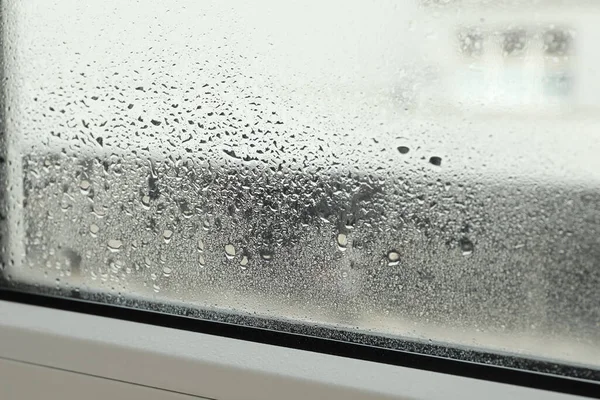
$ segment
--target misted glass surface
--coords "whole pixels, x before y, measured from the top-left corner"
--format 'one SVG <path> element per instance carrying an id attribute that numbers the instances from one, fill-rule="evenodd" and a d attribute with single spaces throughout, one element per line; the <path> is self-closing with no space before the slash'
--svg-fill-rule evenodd
<path id="1" fill-rule="evenodd" d="M 123 299 L 148 300 L 164 312 L 178 306 L 355 331 L 382 336 L 600 368 L 600 4 L 596 1 L 524 0 L 304 1 L 2 0 L 4 199 L 3 286 L 114 303 Z"/>

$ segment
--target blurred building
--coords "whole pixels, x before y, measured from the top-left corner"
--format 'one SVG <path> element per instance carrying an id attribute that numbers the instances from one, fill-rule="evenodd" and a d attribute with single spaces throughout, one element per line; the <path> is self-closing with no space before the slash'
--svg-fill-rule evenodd
<path id="1" fill-rule="evenodd" d="M 418 30 L 427 36 L 422 42 L 424 46 L 421 52 L 440 75 L 434 84 L 418 93 L 419 109 L 431 105 L 450 106 L 475 112 L 499 112 L 512 111 L 521 113 L 563 110 L 584 111 L 599 105 L 600 78 L 596 64 L 600 57 L 600 27 L 597 22 L 600 9 L 597 2 L 573 2 L 567 6 L 561 1 L 506 1 L 500 2 L 476 1 L 423 1 L 419 10 L 424 16 L 418 17 L 419 23 L 427 23 Z"/>

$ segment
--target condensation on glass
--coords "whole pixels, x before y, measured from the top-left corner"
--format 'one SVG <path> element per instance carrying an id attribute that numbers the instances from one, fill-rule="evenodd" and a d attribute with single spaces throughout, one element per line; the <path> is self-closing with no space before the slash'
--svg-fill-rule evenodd
<path id="1" fill-rule="evenodd" d="M 593 1 L 368 1 L 286 2 L 134 1 L 6 0 L 2 2 L 4 211 L 3 286 L 115 302 L 122 298 L 146 300 L 167 312 L 174 305 L 362 332 L 382 336 L 552 360 L 600 369 L 600 95 L 600 5 Z"/>

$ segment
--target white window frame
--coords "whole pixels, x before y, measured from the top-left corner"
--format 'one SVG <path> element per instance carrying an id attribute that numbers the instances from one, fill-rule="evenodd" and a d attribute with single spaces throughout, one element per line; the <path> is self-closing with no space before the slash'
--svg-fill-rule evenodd
<path id="1" fill-rule="evenodd" d="M 48 374 L 57 369 L 186 395 L 220 399 L 291 399 L 325 398 L 332 399 L 383 399 L 400 398 L 421 399 L 478 398 L 494 399 L 517 398 L 540 399 L 573 399 L 581 397 L 549 391 L 355 359 L 265 344 L 81 313 L 4 301 L 0 301 L 0 360 L 45 367 Z M 44 369 L 35 372 L 43 375 Z"/>

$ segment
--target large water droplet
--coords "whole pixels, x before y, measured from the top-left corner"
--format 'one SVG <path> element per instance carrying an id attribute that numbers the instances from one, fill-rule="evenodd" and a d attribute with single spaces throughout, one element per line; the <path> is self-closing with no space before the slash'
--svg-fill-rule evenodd
<path id="1" fill-rule="evenodd" d="M 431 158 L 430 156 L 429 162 L 433 165 L 437 166 L 441 166 L 442 161 L 441 157 L 436 156 L 432 156 Z"/>
<path id="2" fill-rule="evenodd" d="M 240 263 L 242 270 L 245 270 L 249 261 L 248 257 L 245 255 L 243 255 L 241 260 Z"/>
<path id="3" fill-rule="evenodd" d="M 61 208 L 62 211 L 65 212 L 71 208 L 73 206 L 66 200 L 68 199 L 62 199 L 60 204 Z"/>
<path id="4" fill-rule="evenodd" d="M 474 250 L 474 245 L 468 238 L 464 237 L 460 240 L 460 246 L 463 256 L 467 256 L 472 254 Z"/>
<path id="5" fill-rule="evenodd" d="M 347 247 L 348 242 L 346 234 L 340 233 L 337 236 L 337 240 L 338 248 L 340 251 L 344 251 L 348 248 Z"/>
<path id="6" fill-rule="evenodd" d="M 204 243 L 202 239 L 199 239 L 197 243 L 197 249 L 199 252 L 203 252 L 205 247 L 204 248 Z"/>
<path id="7" fill-rule="evenodd" d="M 150 197 L 147 195 L 146 195 L 142 197 L 142 204 L 146 209 L 149 208 L 150 204 Z"/>
<path id="8" fill-rule="evenodd" d="M 90 234 L 95 237 L 99 231 L 99 226 L 95 224 L 91 224 L 89 228 Z"/>
<path id="9" fill-rule="evenodd" d="M 163 232 L 163 238 L 166 243 L 169 243 L 172 237 L 173 233 L 173 231 L 168 229 L 165 229 Z"/>
<path id="10" fill-rule="evenodd" d="M 234 257 L 236 253 L 235 248 L 232 244 L 227 244 L 225 247 L 225 249 L 226 257 L 229 259 L 235 258 Z"/>
<path id="11" fill-rule="evenodd" d="M 389 252 L 388 252 L 387 256 L 388 260 L 388 266 L 395 266 L 399 264 L 400 262 L 400 254 L 397 252 L 393 250 Z"/>
<path id="12" fill-rule="evenodd" d="M 168 267 L 163 267 L 163 274 L 165 277 L 169 277 L 171 274 L 172 273 L 172 269 Z"/>
<path id="13" fill-rule="evenodd" d="M 273 254 L 271 251 L 267 250 L 262 250 L 264 251 L 260 251 L 260 255 L 263 260 L 267 261 L 271 261 L 273 258 Z"/>
<path id="14" fill-rule="evenodd" d="M 106 215 L 104 207 L 98 204 L 94 204 L 92 210 L 95 215 L 99 218 L 103 218 Z"/>
<path id="15" fill-rule="evenodd" d="M 409 152 L 409 148 L 405 146 L 400 146 L 396 149 L 400 152 L 399 153 L 403 154 L 407 154 Z"/>
<path id="16" fill-rule="evenodd" d="M 85 180 L 82 180 L 79 185 L 81 190 L 84 192 L 88 191 L 91 185 L 89 181 Z"/>
<path id="17" fill-rule="evenodd" d="M 118 251 L 121 249 L 122 245 L 122 241 L 117 239 L 110 239 L 107 244 L 110 251 Z"/>

